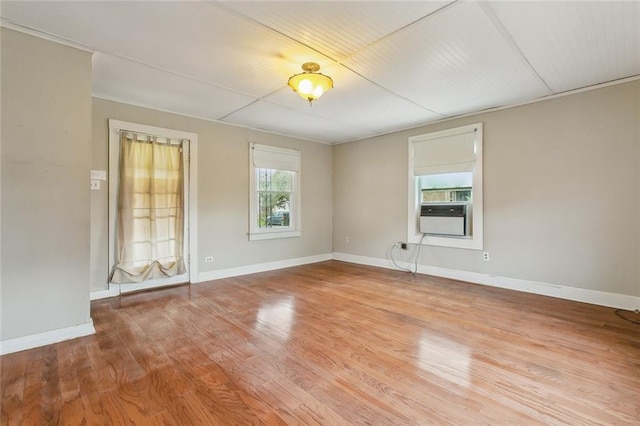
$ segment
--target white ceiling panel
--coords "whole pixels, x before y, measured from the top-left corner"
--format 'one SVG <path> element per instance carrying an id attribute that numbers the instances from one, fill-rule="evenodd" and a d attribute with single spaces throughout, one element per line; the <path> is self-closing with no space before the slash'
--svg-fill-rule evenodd
<path id="1" fill-rule="evenodd" d="M 287 76 L 299 71 L 301 62 L 310 58 L 320 63 L 329 61 L 317 53 L 288 38 L 260 26 L 210 2 L 102 2 L 81 1 L 77 2 L 2 2 L 3 16 L 32 28 L 38 28 L 56 36 L 71 40 L 80 40 L 86 45 L 96 50 L 150 64 L 155 67 L 216 84 L 221 87 L 258 97 L 266 95 L 286 85 Z"/>
<path id="2" fill-rule="evenodd" d="M 323 143 L 335 143 L 360 138 L 363 133 L 367 137 L 376 135 L 376 132 L 352 126 L 346 126 L 341 123 L 319 117 L 313 114 L 296 111 L 264 101 L 258 101 L 228 116 L 223 120 L 257 129 L 266 130 Z"/>
<path id="3" fill-rule="evenodd" d="M 264 99 L 297 111 L 343 123 L 348 126 L 367 128 L 383 133 L 393 129 L 413 127 L 426 122 L 442 118 L 443 116 L 432 112 L 410 101 L 379 87 L 353 72 L 337 64 L 320 71 L 329 76 L 336 82 L 334 89 L 326 93 L 311 106 L 288 87 L 269 96 Z"/>
<path id="4" fill-rule="evenodd" d="M 552 89 L 555 93 L 631 76 L 637 75 L 640 69 L 640 1 L 616 2 L 555 2 L 491 2 L 490 5 L 506 29 L 528 60 Z"/>
<path id="5" fill-rule="evenodd" d="M 501 36 L 476 2 L 466 2 L 456 4 L 406 29 L 387 38 L 344 62 L 349 67 L 394 92 L 398 93 L 435 112 L 447 115 L 451 115 L 513 103 L 550 94 L 543 82 L 528 67 L 525 62 Z"/>
<path id="6" fill-rule="evenodd" d="M 217 120 L 257 99 L 177 75 L 164 72 L 145 65 L 105 54 L 97 52 L 92 57 L 93 73 L 93 92 L 95 96 L 124 101 L 135 104 L 197 117 Z"/>
<path id="7" fill-rule="evenodd" d="M 301 42 L 314 49 L 338 61 L 344 59 L 372 43 L 399 29 L 400 29 L 448 4 L 451 0 L 446 1 L 352 1 L 334 2 L 339 4 L 329 4 L 325 1 L 289 1 L 263 2 L 243 1 L 222 2 L 228 7 L 264 25 Z"/>
<path id="8" fill-rule="evenodd" d="M 217 119 L 234 124 L 327 143 L 342 142 L 427 124 L 438 119 L 530 101 L 550 95 L 624 78 L 640 76 L 640 1 L 538 1 L 524 2 L 450 1 L 116 1 L 5 1 L 0 2 L 2 26 L 95 51 L 93 79 L 94 95 L 197 117 Z M 335 87 L 310 107 L 286 85 L 288 77 L 301 71 L 302 62 L 316 62 L 334 79 Z"/>

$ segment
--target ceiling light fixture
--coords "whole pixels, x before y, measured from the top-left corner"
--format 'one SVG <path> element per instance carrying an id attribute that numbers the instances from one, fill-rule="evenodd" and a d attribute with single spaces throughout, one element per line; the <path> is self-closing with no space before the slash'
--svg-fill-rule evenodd
<path id="1" fill-rule="evenodd" d="M 302 65 L 303 73 L 297 74 L 290 77 L 287 84 L 304 99 L 308 101 L 311 107 L 313 101 L 321 97 L 324 93 L 333 88 L 333 81 L 329 76 L 319 73 L 320 67 L 317 63 L 311 62 L 307 62 Z"/>

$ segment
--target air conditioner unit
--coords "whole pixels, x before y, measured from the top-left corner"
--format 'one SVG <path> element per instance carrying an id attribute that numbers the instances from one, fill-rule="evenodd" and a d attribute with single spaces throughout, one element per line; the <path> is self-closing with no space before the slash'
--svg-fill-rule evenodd
<path id="1" fill-rule="evenodd" d="M 469 235 L 469 230 L 468 215 L 469 209 L 467 203 L 425 203 L 421 205 L 419 228 L 420 226 L 420 233 L 433 235 L 448 236 L 465 236 Z"/>

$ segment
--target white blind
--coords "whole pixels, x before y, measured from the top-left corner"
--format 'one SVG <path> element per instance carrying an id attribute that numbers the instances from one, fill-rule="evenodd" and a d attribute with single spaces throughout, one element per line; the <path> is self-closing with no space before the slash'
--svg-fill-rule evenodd
<path id="1" fill-rule="evenodd" d="M 297 150 L 287 149 L 253 143 L 251 147 L 253 154 L 253 161 L 254 167 L 271 169 L 284 170 L 298 172 L 300 168 L 300 152 Z"/>
<path id="2" fill-rule="evenodd" d="M 474 146 L 476 130 L 470 130 L 465 132 L 417 141 L 413 142 L 413 170 L 414 176 L 419 176 L 433 174 L 473 171 L 475 163 L 475 151 Z"/>

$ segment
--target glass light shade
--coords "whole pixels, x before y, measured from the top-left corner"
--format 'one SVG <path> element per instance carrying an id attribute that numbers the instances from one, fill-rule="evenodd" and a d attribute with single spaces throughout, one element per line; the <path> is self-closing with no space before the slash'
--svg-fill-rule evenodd
<path id="1" fill-rule="evenodd" d="M 291 76 L 287 84 L 304 99 L 310 103 L 317 99 L 333 87 L 333 82 L 331 78 L 320 73 L 310 72 L 305 72 Z"/>

